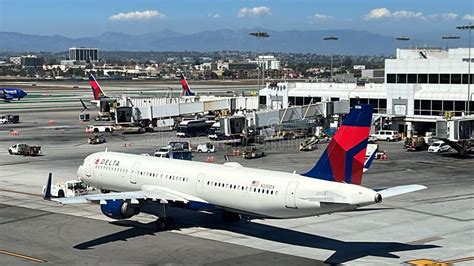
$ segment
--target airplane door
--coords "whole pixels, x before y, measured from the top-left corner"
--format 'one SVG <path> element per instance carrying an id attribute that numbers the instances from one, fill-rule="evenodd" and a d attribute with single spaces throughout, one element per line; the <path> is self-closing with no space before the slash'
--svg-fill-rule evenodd
<path id="1" fill-rule="evenodd" d="M 296 193 L 296 189 L 298 185 L 298 182 L 290 182 L 287 188 L 286 193 L 285 207 L 289 208 L 293 208 L 295 209 L 297 208 L 295 200 Z"/>
<path id="2" fill-rule="evenodd" d="M 133 165 L 132 169 L 131 167 L 130 179 L 130 183 L 132 184 L 136 184 L 136 177 L 138 174 L 140 163 L 141 162 L 135 162 Z"/>
<path id="3" fill-rule="evenodd" d="M 205 176 L 204 174 L 198 174 L 197 180 L 196 183 L 196 190 L 198 194 L 202 194 L 203 192 L 203 188 Z"/>

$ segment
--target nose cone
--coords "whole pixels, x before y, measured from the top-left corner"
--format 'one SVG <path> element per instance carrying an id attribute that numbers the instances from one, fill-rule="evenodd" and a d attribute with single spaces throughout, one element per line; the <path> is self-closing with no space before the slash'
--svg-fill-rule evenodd
<path id="1" fill-rule="evenodd" d="M 23 98 L 24 96 L 25 98 L 28 94 L 24 91 L 22 93 Z"/>

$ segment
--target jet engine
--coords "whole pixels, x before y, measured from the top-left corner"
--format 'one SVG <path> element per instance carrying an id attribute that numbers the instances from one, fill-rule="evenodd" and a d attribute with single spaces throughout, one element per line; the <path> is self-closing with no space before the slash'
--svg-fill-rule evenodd
<path id="1" fill-rule="evenodd" d="M 106 203 L 101 205 L 101 210 L 103 214 L 110 218 L 117 219 L 117 220 L 130 218 L 135 215 L 139 213 L 139 207 L 134 205 L 129 202 L 122 200 L 107 200 Z"/>

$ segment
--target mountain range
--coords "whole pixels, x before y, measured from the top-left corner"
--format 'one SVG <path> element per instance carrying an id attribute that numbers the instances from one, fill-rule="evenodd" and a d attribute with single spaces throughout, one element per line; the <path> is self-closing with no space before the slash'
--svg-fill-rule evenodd
<path id="1" fill-rule="evenodd" d="M 394 37 L 371 33 L 367 31 L 347 30 L 312 30 L 302 31 L 298 30 L 278 31 L 259 29 L 268 33 L 270 37 L 258 41 L 256 37 L 248 35 L 257 29 L 248 29 L 234 30 L 222 29 L 188 34 L 181 33 L 170 30 L 166 30 L 138 35 L 134 35 L 114 32 L 106 32 L 97 36 L 78 38 L 72 38 L 56 35 L 49 36 L 26 34 L 11 32 L 0 32 L 0 52 L 57 52 L 66 51 L 71 47 L 95 47 L 103 51 L 190 51 L 206 52 L 227 50 L 232 51 L 251 51 L 260 52 L 264 51 L 302 53 L 365 55 L 393 55 L 397 47 L 408 45 L 396 41 Z M 338 41 L 326 41 L 322 39 L 329 36 L 338 36 Z"/>

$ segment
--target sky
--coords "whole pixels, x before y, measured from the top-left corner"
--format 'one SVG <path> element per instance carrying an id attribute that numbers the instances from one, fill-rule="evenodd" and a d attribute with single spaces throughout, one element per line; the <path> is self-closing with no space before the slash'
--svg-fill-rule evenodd
<path id="1" fill-rule="evenodd" d="M 474 23 L 474 0 L 296 0 L 0 0 L 0 31 L 5 31 L 45 35 L 61 35 L 74 38 L 100 35 L 104 32 L 119 32 L 131 34 L 140 34 L 168 29 L 184 33 L 192 33 L 206 30 L 223 29 L 262 28 L 279 31 L 290 30 L 320 30 L 345 29 L 364 30 L 389 36 L 407 36 L 411 38 L 430 39 L 438 39 L 448 34 L 457 35 L 463 34 L 455 30 L 456 26 Z"/>

